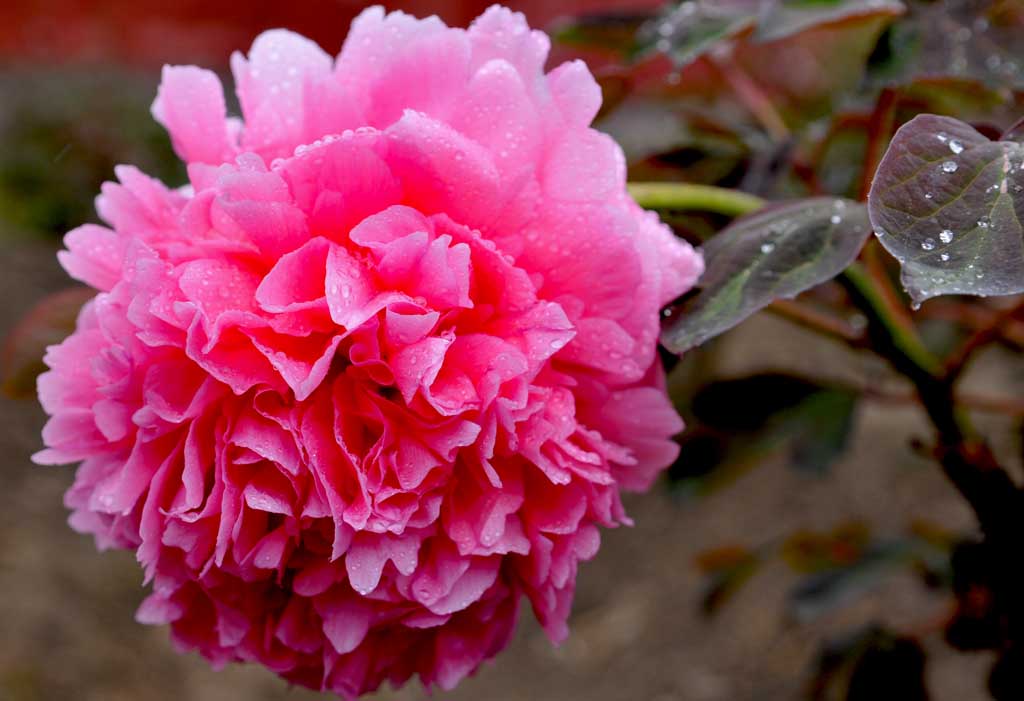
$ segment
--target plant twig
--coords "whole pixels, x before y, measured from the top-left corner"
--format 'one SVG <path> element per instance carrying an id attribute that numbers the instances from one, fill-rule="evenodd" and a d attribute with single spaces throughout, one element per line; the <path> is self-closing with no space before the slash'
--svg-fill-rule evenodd
<path id="1" fill-rule="evenodd" d="M 1024 322 L 1009 318 L 1000 327 L 992 322 L 1001 312 L 986 306 L 946 300 L 933 300 L 922 308 L 920 315 L 932 319 L 954 322 L 972 331 L 977 331 L 989 327 L 998 333 L 996 340 L 1016 350 L 1024 351 Z"/>
<path id="2" fill-rule="evenodd" d="M 900 326 L 906 335 L 918 336 L 914 320 L 903 299 L 889 276 L 882 253 L 881 245 L 875 237 L 871 237 L 862 249 L 860 257 L 863 263 L 865 271 L 870 278 L 875 289 L 882 297 L 892 322 Z"/>
<path id="3" fill-rule="evenodd" d="M 827 336 L 839 339 L 854 346 L 861 346 L 865 339 L 864 334 L 847 321 L 793 300 L 777 299 L 767 309 L 773 313 L 794 323 Z"/>
<path id="4" fill-rule="evenodd" d="M 751 113 L 774 139 L 779 142 L 787 140 L 790 135 L 789 129 L 771 100 L 761 87 L 756 84 L 744 70 L 729 58 L 719 59 L 711 56 L 711 61 L 718 69 L 724 79 Z"/>
<path id="5" fill-rule="evenodd" d="M 915 336 L 907 334 L 902 324 L 898 323 L 887 299 L 861 265 L 855 263 L 846 272 L 843 279 L 854 302 L 867 316 L 874 348 L 896 368 L 910 379 L 937 433 L 938 439 L 935 455 L 947 477 L 970 504 L 984 533 L 997 538 L 1017 530 L 1021 516 L 1021 494 L 1006 471 L 999 465 L 988 446 L 977 437 L 966 416 L 958 408 L 955 400 L 953 383 L 947 382 L 941 367 Z"/>
<path id="6" fill-rule="evenodd" d="M 864 166 L 862 174 L 859 200 L 866 200 L 872 184 L 877 167 L 884 155 L 893 131 L 895 120 L 895 114 L 896 92 L 891 88 L 884 88 L 880 95 L 870 118 L 868 126 L 868 141 Z"/>
<path id="7" fill-rule="evenodd" d="M 844 273 L 843 277 L 854 299 L 874 323 L 877 330 L 884 332 L 885 340 L 899 352 L 900 364 L 897 368 L 907 374 L 919 374 L 935 376 L 940 367 L 939 362 L 925 346 L 918 335 L 906 325 L 899 307 L 879 287 L 864 266 L 854 262 Z"/>
<path id="8" fill-rule="evenodd" d="M 1024 313 L 1024 298 L 1016 304 L 998 312 L 988 320 L 986 324 L 976 329 L 972 335 L 954 352 L 946 362 L 945 375 L 946 381 L 954 384 L 962 374 L 977 351 L 1000 338 L 1003 333 L 1003 329 L 1006 324 Z"/>
<path id="9" fill-rule="evenodd" d="M 968 409 L 991 414 L 996 414 L 1016 418 L 1024 418 L 1024 401 L 1015 398 L 990 396 L 972 393 L 956 393 L 954 397 L 956 403 Z M 835 382 L 835 386 L 863 395 L 865 398 L 883 403 L 902 404 L 917 404 L 920 400 L 915 392 L 905 392 L 887 391 L 868 386 L 859 386 L 855 384 L 845 385 Z"/>

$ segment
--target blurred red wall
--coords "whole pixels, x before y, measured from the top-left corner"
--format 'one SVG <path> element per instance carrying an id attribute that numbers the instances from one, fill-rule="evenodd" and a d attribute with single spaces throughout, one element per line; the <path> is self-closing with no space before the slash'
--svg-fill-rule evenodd
<path id="1" fill-rule="evenodd" d="M 377 3 L 349 0 L 0 0 L 0 61 L 33 63 L 124 62 L 145 66 L 167 63 L 195 63 L 224 66 L 232 49 L 245 49 L 261 30 L 284 26 L 313 38 L 332 54 L 338 51 L 352 18 L 365 7 Z M 555 18 L 588 12 L 640 10 L 659 6 L 663 0 L 508 0 L 507 5 L 526 14 L 534 27 L 545 27 Z M 389 9 L 401 9 L 419 16 L 437 14 L 450 24 L 464 26 L 491 4 L 492 0 L 395 0 L 384 5 Z"/>

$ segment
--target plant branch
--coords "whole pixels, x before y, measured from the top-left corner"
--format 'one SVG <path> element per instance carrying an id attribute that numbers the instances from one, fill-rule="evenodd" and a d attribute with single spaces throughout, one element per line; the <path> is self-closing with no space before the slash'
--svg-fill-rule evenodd
<path id="1" fill-rule="evenodd" d="M 860 200 L 866 200 L 871 187 L 875 172 L 884 155 L 893 131 L 895 120 L 895 114 L 896 92 L 891 88 L 886 88 L 882 90 L 868 124 L 868 141 L 865 160 L 860 189 Z"/>
<path id="2" fill-rule="evenodd" d="M 956 393 L 954 398 L 957 404 L 966 408 L 984 413 L 995 414 L 1016 418 L 1024 418 L 1024 401 L 1008 397 L 1000 397 L 969 393 Z M 875 387 L 850 383 L 845 383 L 828 380 L 828 384 L 855 394 L 860 394 L 866 399 L 883 403 L 903 405 L 918 404 L 920 400 L 915 392 L 888 391 Z"/>
<path id="3" fill-rule="evenodd" d="M 730 59 L 718 59 L 711 57 L 712 62 L 740 100 L 773 138 L 779 142 L 787 140 L 790 135 L 789 130 L 775 106 L 762 88 L 755 83 L 745 71 Z"/>
<path id="4" fill-rule="evenodd" d="M 777 299 L 766 309 L 778 316 L 810 330 L 815 331 L 823 335 L 835 338 L 854 346 L 862 346 L 865 339 L 864 334 L 856 329 L 853 325 L 840 318 L 793 300 Z"/>
<path id="5" fill-rule="evenodd" d="M 940 367 L 939 362 L 923 344 L 919 336 L 905 325 L 901 311 L 885 293 L 876 285 L 875 280 L 861 264 L 853 263 L 843 274 L 843 279 L 854 300 L 874 325 L 874 330 L 869 324 L 869 331 L 883 332 L 885 343 L 898 353 L 894 363 L 900 371 L 907 375 L 936 376 Z"/>
<path id="6" fill-rule="evenodd" d="M 997 340 L 1002 336 L 1004 327 L 1011 321 L 1024 313 L 1024 298 L 1012 306 L 998 312 L 990 318 L 986 324 L 978 328 L 974 332 L 951 356 L 946 362 L 945 377 L 947 382 L 952 384 L 961 376 L 975 353 L 989 344 Z"/>
<path id="7" fill-rule="evenodd" d="M 898 321 L 885 295 L 876 287 L 872 278 L 860 264 L 855 263 L 844 274 L 843 280 L 854 302 L 868 317 L 873 347 L 897 369 L 910 379 L 938 435 L 935 455 L 947 477 L 970 504 L 976 515 L 983 532 L 990 536 L 999 537 L 1015 530 L 1021 517 L 1021 494 L 1006 471 L 1001 468 L 987 445 L 976 436 L 967 418 L 957 407 L 954 394 L 954 383 L 948 382 L 938 363 L 915 335 L 909 335 Z"/>
<path id="8" fill-rule="evenodd" d="M 766 203 L 761 198 L 739 191 L 711 186 L 686 183 L 652 182 L 635 182 L 628 185 L 629 192 L 642 208 L 681 211 L 700 211 L 711 212 L 733 217 L 749 214 L 763 207 Z"/>
<path id="9" fill-rule="evenodd" d="M 917 331 L 914 320 L 901 295 L 894 284 L 887 271 L 881 245 L 875 237 L 871 237 L 863 248 L 860 256 L 867 274 L 870 278 L 875 288 L 884 299 L 884 303 L 889 311 L 892 321 L 900 326 L 905 334 L 917 337 Z"/>
<path id="10" fill-rule="evenodd" d="M 1018 351 L 1024 351 L 1024 322 L 1013 319 L 1006 320 L 1000 327 L 992 322 L 1001 312 L 982 305 L 945 300 L 933 300 L 923 307 L 920 314 L 931 319 L 953 322 L 974 332 L 988 327 L 998 333 L 996 340 Z"/>

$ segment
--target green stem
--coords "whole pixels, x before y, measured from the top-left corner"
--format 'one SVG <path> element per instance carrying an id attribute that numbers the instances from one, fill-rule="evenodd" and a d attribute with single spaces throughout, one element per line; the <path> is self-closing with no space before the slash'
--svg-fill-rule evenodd
<path id="1" fill-rule="evenodd" d="M 734 217 L 749 214 L 763 207 L 766 203 L 761 198 L 739 191 L 711 186 L 686 183 L 651 182 L 638 182 L 628 184 L 629 192 L 641 207 L 648 209 L 656 209 L 682 211 L 699 211 L 712 212 Z"/>
<path id="2" fill-rule="evenodd" d="M 882 292 L 876 287 L 870 276 L 860 263 L 854 263 L 844 271 L 843 276 L 860 298 L 873 320 L 882 327 L 894 347 L 903 357 L 908 362 L 921 373 L 935 377 L 941 372 L 941 364 L 923 344 L 917 335 L 907 330 L 889 304 Z"/>
<path id="3" fill-rule="evenodd" d="M 973 508 L 983 531 L 991 538 L 1005 538 L 1007 534 L 1019 532 L 1023 496 L 1006 471 L 1001 467 L 988 446 L 975 432 L 966 414 L 956 402 L 954 383 L 947 377 L 938 361 L 923 345 L 917 336 L 900 321 L 898 312 L 861 263 L 854 263 L 843 274 L 843 281 L 855 303 L 868 317 L 873 349 L 885 358 L 914 384 L 917 394 L 937 433 L 936 456 L 946 475 Z"/>

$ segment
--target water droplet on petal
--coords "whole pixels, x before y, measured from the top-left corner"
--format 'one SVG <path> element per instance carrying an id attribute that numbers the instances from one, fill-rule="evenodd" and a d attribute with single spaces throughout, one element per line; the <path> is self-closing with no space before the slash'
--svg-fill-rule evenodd
<path id="1" fill-rule="evenodd" d="M 921 248 L 926 251 L 932 251 L 935 247 L 935 243 L 934 239 L 930 238 L 926 238 L 921 244 Z"/>
<path id="2" fill-rule="evenodd" d="M 960 154 L 964 149 L 963 143 L 956 139 L 951 139 L 948 144 L 950 150 L 955 154 Z"/>
<path id="3" fill-rule="evenodd" d="M 957 171 L 958 165 L 953 161 L 946 161 L 942 163 L 941 168 L 942 172 L 947 173 L 952 173 Z"/>
<path id="4" fill-rule="evenodd" d="M 954 237 L 954 233 L 950 230 L 947 229 L 940 232 L 939 237 L 940 241 L 945 244 L 951 243 Z"/>
<path id="5" fill-rule="evenodd" d="M 763 254 L 769 254 L 775 250 L 775 244 L 768 242 L 761 244 L 760 249 Z"/>

